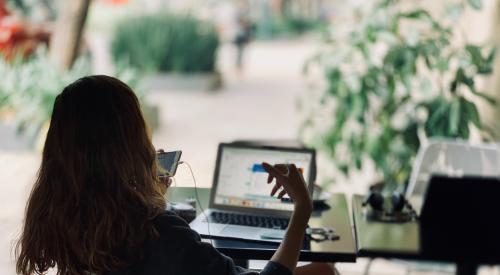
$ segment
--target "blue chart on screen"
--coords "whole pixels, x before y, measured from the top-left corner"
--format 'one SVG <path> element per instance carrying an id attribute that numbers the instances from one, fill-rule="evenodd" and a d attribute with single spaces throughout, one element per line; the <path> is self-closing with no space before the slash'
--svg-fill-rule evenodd
<path id="1" fill-rule="evenodd" d="M 294 163 L 304 175 L 307 179 L 312 158 L 311 154 L 303 152 L 279 151 L 272 151 L 263 149 L 231 148 L 224 148 L 222 155 L 218 180 L 218 185 L 215 197 L 215 203 L 219 204 L 246 207 L 261 208 L 283 210 L 293 210 L 293 205 L 286 200 L 282 200 L 269 196 L 274 184 L 268 184 L 267 179 L 268 175 L 262 166 L 262 162 L 267 162 L 271 164 L 284 163 Z"/>

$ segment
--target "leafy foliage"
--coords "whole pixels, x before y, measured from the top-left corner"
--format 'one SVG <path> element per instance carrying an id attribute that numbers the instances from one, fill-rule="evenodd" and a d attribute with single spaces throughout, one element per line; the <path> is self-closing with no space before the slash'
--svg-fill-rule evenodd
<path id="1" fill-rule="evenodd" d="M 0 74 L 3 78 L 0 82 L 0 114 L 7 113 L 8 117 L 12 117 L 17 128 L 18 133 L 27 135 L 33 142 L 43 127 L 50 119 L 55 98 L 62 90 L 66 86 L 81 77 L 91 74 L 91 68 L 90 63 L 87 58 L 83 57 L 79 58 L 70 70 L 66 71 L 58 69 L 49 59 L 45 50 L 41 49 L 27 60 L 17 59 L 12 62 L 7 62 L 0 57 Z M 118 68 L 115 75 L 133 88 L 137 85 L 138 81 L 134 72 L 129 69 L 124 69 Z M 142 98 L 142 94 L 138 94 L 138 98 Z"/>
<path id="2" fill-rule="evenodd" d="M 212 25 L 187 16 L 174 15 L 163 13 L 144 15 L 125 19 L 117 26 L 112 43 L 112 55 L 116 61 L 127 60 L 132 66 L 145 71 L 179 72 L 183 73 L 198 72 L 210 72 L 215 71 L 216 53 L 219 43 L 218 37 Z"/>
<path id="3" fill-rule="evenodd" d="M 491 74 L 496 52 L 494 48 L 466 43 L 462 46 L 452 41 L 456 35 L 453 26 L 459 18 L 438 20 L 423 8 L 408 10 L 401 0 L 381 0 L 366 10 L 356 10 L 358 24 L 349 24 L 354 27 L 343 36 L 333 37 L 327 50 L 316 56 L 312 62 L 319 65 L 324 70 L 328 87 L 322 96 L 320 104 L 304 124 L 304 131 L 318 131 L 317 126 L 326 122 L 317 114 L 326 110 L 334 117 L 327 130 L 319 133 L 320 138 L 313 142 L 315 146 L 327 151 L 337 167 L 347 175 L 352 168 L 361 169 L 366 158 L 370 158 L 383 176 L 385 182 L 395 187 L 397 183 L 404 183 L 409 177 L 412 162 L 423 139 L 430 137 L 469 138 L 471 128 L 483 129 L 475 101 L 479 99 L 495 105 L 495 100 L 476 88 L 476 78 Z M 473 9 L 481 9 L 481 0 L 470 0 L 450 3 L 454 9 L 461 12 L 470 5 Z"/>
<path id="4" fill-rule="evenodd" d="M 268 39 L 296 37 L 311 31 L 321 31 L 327 25 L 324 20 L 316 18 L 309 18 L 305 16 L 293 14 L 287 10 L 281 17 L 270 13 L 265 13 L 262 20 L 260 20 L 253 25 L 256 38 L 264 40 Z"/>
<path id="5" fill-rule="evenodd" d="M 282 18 L 276 19 L 273 20 L 271 26 L 272 37 L 291 37 L 300 35 L 312 30 L 320 30 L 323 24 L 320 20 L 314 19 L 310 19 L 305 17 L 295 16 L 288 15 Z"/>

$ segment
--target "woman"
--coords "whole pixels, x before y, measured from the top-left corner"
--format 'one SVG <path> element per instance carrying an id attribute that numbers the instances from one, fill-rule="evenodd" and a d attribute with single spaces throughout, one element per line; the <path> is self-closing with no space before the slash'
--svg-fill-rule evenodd
<path id="1" fill-rule="evenodd" d="M 162 182 L 157 178 L 155 152 L 136 97 L 129 87 L 117 79 L 106 76 L 89 76 L 78 80 L 65 88 L 55 101 L 51 122 L 44 148 L 40 170 L 28 202 L 22 235 L 17 245 L 17 272 L 21 274 L 45 273 L 49 268 L 56 268 L 59 274 L 253 274 L 235 265 L 231 259 L 221 254 L 210 245 L 201 241 L 199 235 L 190 229 L 186 223 L 173 213 L 165 211 L 164 195 L 168 182 Z M 269 176 L 269 182 L 276 178 L 273 196 L 281 185 L 294 201 L 295 210 L 284 240 L 261 274 L 291 274 L 291 270 L 298 274 L 312 271 L 333 272 L 327 265 L 312 265 L 301 268 L 295 268 L 305 229 L 312 210 L 312 205 L 302 178 L 295 166 L 264 164 Z"/>

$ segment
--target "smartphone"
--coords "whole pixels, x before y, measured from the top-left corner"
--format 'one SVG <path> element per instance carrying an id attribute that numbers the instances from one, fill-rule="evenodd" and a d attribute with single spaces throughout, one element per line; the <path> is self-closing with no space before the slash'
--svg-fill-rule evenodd
<path id="1" fill-rule="evenodd" d="M 171 152 L 161 152 L 157 153 L 158 169 L 158 176 L 162 177 L 169 176 L 174 176 L 176 172 L 178 164 L 179 163 L 182 152 L 183 151 L 173 151 Z"/>

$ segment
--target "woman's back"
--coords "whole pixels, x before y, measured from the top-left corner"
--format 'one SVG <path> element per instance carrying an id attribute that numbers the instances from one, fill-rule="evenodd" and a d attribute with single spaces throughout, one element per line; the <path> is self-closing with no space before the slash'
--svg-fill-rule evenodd
<path id="1" fill-rule="evenodd" d="M 145 241 L 159 236 L 152 221 L 165 207 L 161 184 L 156 178 L 155 150 L 151 143 L 137 98 L 128 86 L 116 79 L 105 76 L 89 76 L 81 79 L 66 87 L 55 101 L 50 125 L 44 147 L 41 166 L 27 205 L 25 222 L 22 235 L 17 246 L 17 272 L 23 274 L 43 273 L 48 269 L 56 266 L 61 274 L 81 274 L 86 271 L 100 273 L 126 266 L 142 257 L 140 248 Z"/>
<path id="2" fill-rule="evenodd" d="M 208 243 L 201 242 L 200 236 L 190 229 L 187 223 L 179 217 L 174 212 L 164 212 L 155 219 L 154 223 L 160 233 L 159 239 L 146 241 L 143 249 L 145 252 L 144 257 L 141 261 L 129 267 L 110 273 L 111 275 L 125 274 L 129 275 L 166 274 L 204 274 L 208 275 L 215 274 L 257 274 L 234 265 L 233 261 L 216 250 Z M 290 271 L 281 265 L 271 262 L 261 274 L 290 274 Z"/>

